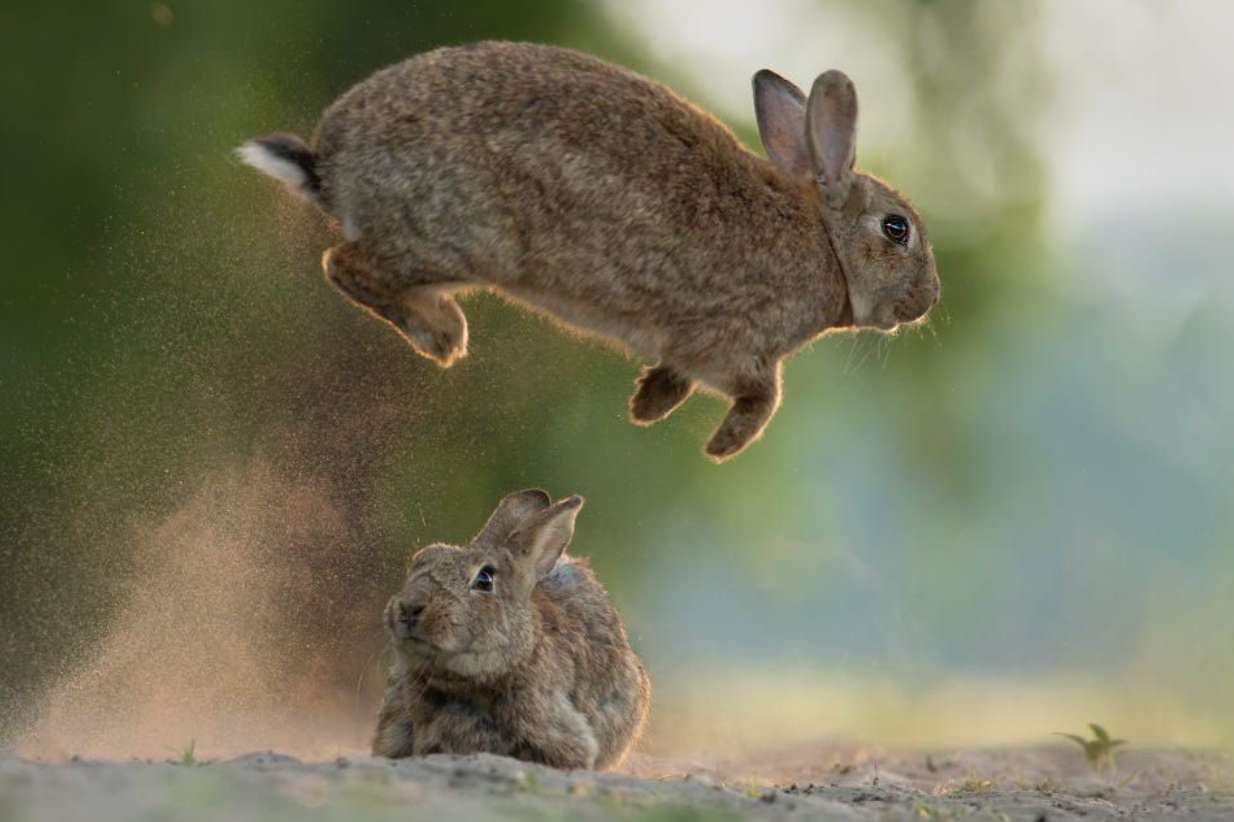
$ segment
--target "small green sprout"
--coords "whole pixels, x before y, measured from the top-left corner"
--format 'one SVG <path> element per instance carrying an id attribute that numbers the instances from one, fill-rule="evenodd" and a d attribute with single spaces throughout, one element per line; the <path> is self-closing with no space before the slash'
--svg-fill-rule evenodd
<path id="1" fill-rule="evenodd" d="M 1091 766 L 1098 771 L 1103 770 L 1113 764 L 1114 749 L 1128 743 L 1124 739 L 1112 739 L 1104 727 L 1095 723 L 1088 724 L 1094 735 L 1093 740 L 1087 740 L 1080 736 L 1067 733 L 1061 733 L 1055 734 L 1072 740 L 1081 746 Z"/>
<path id="2" fill-rule="evenodd" d="M 993 791 L 997 789 L 994 779 L 974 777 L 970 777 L 952 786 L 947 792 L 950 793 L 984 793 Z"/>
<path id="3" fill-rule="evenodd" d="M 184 766 L 193 766 L 198 764 L 195 754 L 195 739 L 191 739 L 186 749 L 182 752 L 179 763 Z"/>
<path id="4" fill-rule="evenodd" d="M 955 811 L 948 808 L 929 804 L 919 801 L 914 804 L 913 811 L 915 816 L 920 819 L 933 821 L 940 820 L 948 820 L 955 817 Z"/>

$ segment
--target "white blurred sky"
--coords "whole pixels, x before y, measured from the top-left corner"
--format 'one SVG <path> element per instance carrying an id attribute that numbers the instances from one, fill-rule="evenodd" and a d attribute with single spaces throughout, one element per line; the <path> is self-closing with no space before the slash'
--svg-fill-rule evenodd
<path id="1" fill-rule="evenodd" d="M 1119 210 L 1226 208 L 1234 192 L 1234 7 L 1232 0 L 1046 0 L 1040 3 L 1041 29 L 1036 33 L 1057 83 L 1058 99 L 1038 132 L 1047 152 L 1053 185 L 1049 213 L 1062 234 Z M 905 113 L 899 78 L 904 70 L 890 44 L 879 42 L 867 29 L 846 18 L 847 6 L 815 0 L 608 0 L 612 18 L 632 33 L 656 61 L 691 79 L 687 94 L 704 96 L 728 120 L 751 117 L 749 78 L 759 67 L 770 66 L 805 86 L 821 70 L 838 66 L 853 76 L 863 97 L 863 134 L 891 153 Z M 895 2 L 879 3 L 888 15 L 895 15 Z"/>

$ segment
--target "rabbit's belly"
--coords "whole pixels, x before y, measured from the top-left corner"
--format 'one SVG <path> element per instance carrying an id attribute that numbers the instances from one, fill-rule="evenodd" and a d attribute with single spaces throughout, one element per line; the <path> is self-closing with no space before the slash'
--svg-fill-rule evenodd
<path id="1" fill-rule="evenodd" d="M 661 357 L 668 344 L 668 334 L 654 322 L 654 318 L 646 315 L 639 316 L 580 299 L 518 285 L 505 285 L 500 288 L 507 296 L 532 309 L 548 315 L 578 331 L 602 337 L 620 343 L 633 352 L 650 357 Z"/>

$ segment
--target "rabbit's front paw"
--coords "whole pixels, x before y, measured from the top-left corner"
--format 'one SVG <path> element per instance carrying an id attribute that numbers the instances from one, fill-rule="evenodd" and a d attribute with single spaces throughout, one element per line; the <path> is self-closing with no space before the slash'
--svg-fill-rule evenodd
<path id="1" fill-rule="evenodd" d="M 688 398 L 694 386 L 692 381 L 665 366 L 658 366 L 654 368 L 645 369 L 637 381 L 637 390 L 630 400 L 629 407 L 631 420 L 637 424 L 648 425 L 664 418 Z"/>

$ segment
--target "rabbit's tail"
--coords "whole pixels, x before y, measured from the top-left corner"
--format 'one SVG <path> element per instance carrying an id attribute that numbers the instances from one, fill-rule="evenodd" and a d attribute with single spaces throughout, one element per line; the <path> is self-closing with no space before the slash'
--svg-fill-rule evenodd
<path id="1" fill-rule="evenodd" d="M 267 175 L 284 183 L 294 192 L 319 205 L 322 186 L 317 170 L 317 156 L 304 141 L 294 135 L 283 133 L 275 133 L 247 141 L 235 151 L 242 162 L 255 168 Z"/>

